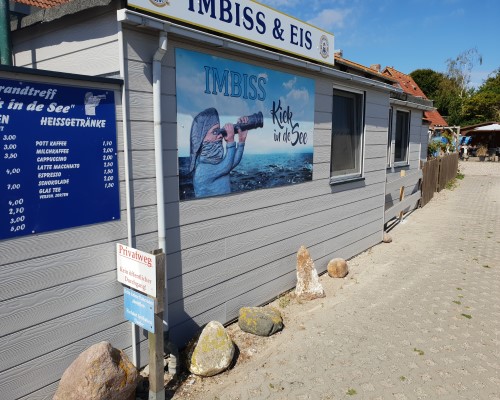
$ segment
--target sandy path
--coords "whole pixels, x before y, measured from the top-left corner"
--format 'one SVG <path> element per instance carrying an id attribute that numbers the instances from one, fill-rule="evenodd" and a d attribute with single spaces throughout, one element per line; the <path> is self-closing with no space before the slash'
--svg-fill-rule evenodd
<path id="1" fill-rule="evenodd" d="M 270 338 L 259 338 L 241 332 L 236 324 L 228 327 L 241 352 L 234 368 L 216 377 L 203 379 L 191 375 L 176 392 L 173 399 L 384 399 L 470 399 L 492 400 L 500 397 L 500 163 L 478 163 L 470 161 L 460 165 L 465 177 L 454 189 L 442 191 L 425 207 L 410 214 L 390 232 L 394 242 L 376 246 L 349 261 L 350 273 L 346 278 L 334 280 L 325 275 L 320 278 L 328 297 L 303 304 L 286 297 L 273 302 L 283 313 L 286 327 L 284 331 Z"/>

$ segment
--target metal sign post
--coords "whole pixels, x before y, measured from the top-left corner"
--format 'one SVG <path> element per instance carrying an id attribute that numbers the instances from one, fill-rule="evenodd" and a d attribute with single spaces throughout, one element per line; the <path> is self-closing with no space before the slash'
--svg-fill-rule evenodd
<path id="1" fill-rule="evenodd" d="M 163 329 L 164 296 L 165 282 L 165 254 L 161 249 L 154 251 L 156 267 L 156 298 L 155 302 L 154 333 L 148 331 L 150 373 L 149 378 L 150 387 L 149 392 L 149 400 L 165 400 L 164 377 L 164 352 Z"/>

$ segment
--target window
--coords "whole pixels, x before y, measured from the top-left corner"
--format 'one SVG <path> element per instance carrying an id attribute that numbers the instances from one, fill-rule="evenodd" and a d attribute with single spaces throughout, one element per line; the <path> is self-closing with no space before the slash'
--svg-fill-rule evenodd
<path id="1" fill-rule="evenodd" d="M 388 123 L 389 121 L 388 132 L 388 137 L 387 156 L 387 167 L 391 167 L 392 155 L 392 121 L 393 111 L 392 107 L 390 108 L 389 109 L 389 116 Z"/>
<path id="2" fill-rule="evenodd" d="M 394 138 L 394 163 L 407 163 L 408 150 L 409 142 L 409 131 L 410 113 L 405 111 L 397 110 L 396 115 Z"/>
<path id="3" fill-rule="evenodd" d="M 338 90 L 333 90 L 332 130 L 331 155 L 331 180 L 332 182 L 360 177 L 362 172 L 363 124 L 363 94 Z"/>

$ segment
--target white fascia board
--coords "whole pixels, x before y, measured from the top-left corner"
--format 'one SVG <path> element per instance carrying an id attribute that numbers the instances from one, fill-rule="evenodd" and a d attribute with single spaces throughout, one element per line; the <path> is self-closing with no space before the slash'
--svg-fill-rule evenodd
<path id="1" fill-rule="evenodd" d="M 406 101 L 392 98 L 390 100 L 390 104 L 393 105 L 402 106 L 410 108 L 417 109 L 425 111 L 432 111 L 436 110 L 436 108 L 431 106 L 428 106 L 416 103 L 410 101 Z"/>

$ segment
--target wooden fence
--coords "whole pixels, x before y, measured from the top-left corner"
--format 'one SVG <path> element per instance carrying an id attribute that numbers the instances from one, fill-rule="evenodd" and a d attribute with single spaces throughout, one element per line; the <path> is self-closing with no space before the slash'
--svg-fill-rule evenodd
<path id="1" fill-rule="evenodd" d="M 451 153 L 432 160 L 428 160 L 423 166 L 422 170 L 423 174 L 422 183 L 422 196 L 420 206 L 423 207 L 432 199 L 435 192 L 438 192 L 445 188 L 447 183 L 456 177 L 458 169 L 458 153 Z"/>
<path id="2" fill-rule="evenodd" d="M 402 218 L 405 212 L 411 211 L 417 207 L 421 197 L 421 193 L 420 189 L 408 195 L 405 195 L 406 188 L 413 188 L 418 185 L 422 178 L 422 170 L 417 170 L 407 175 L 405 171 L 401 171 L 401 176 L 397 179 L 386 183 L 386 194 L 399 190 L 399 199 L 396 198 L 394 202 L 386 203 L 386 206 L 384 214 L 384 224 L 387 224 L 391 220 L 396 217 Z"/>

